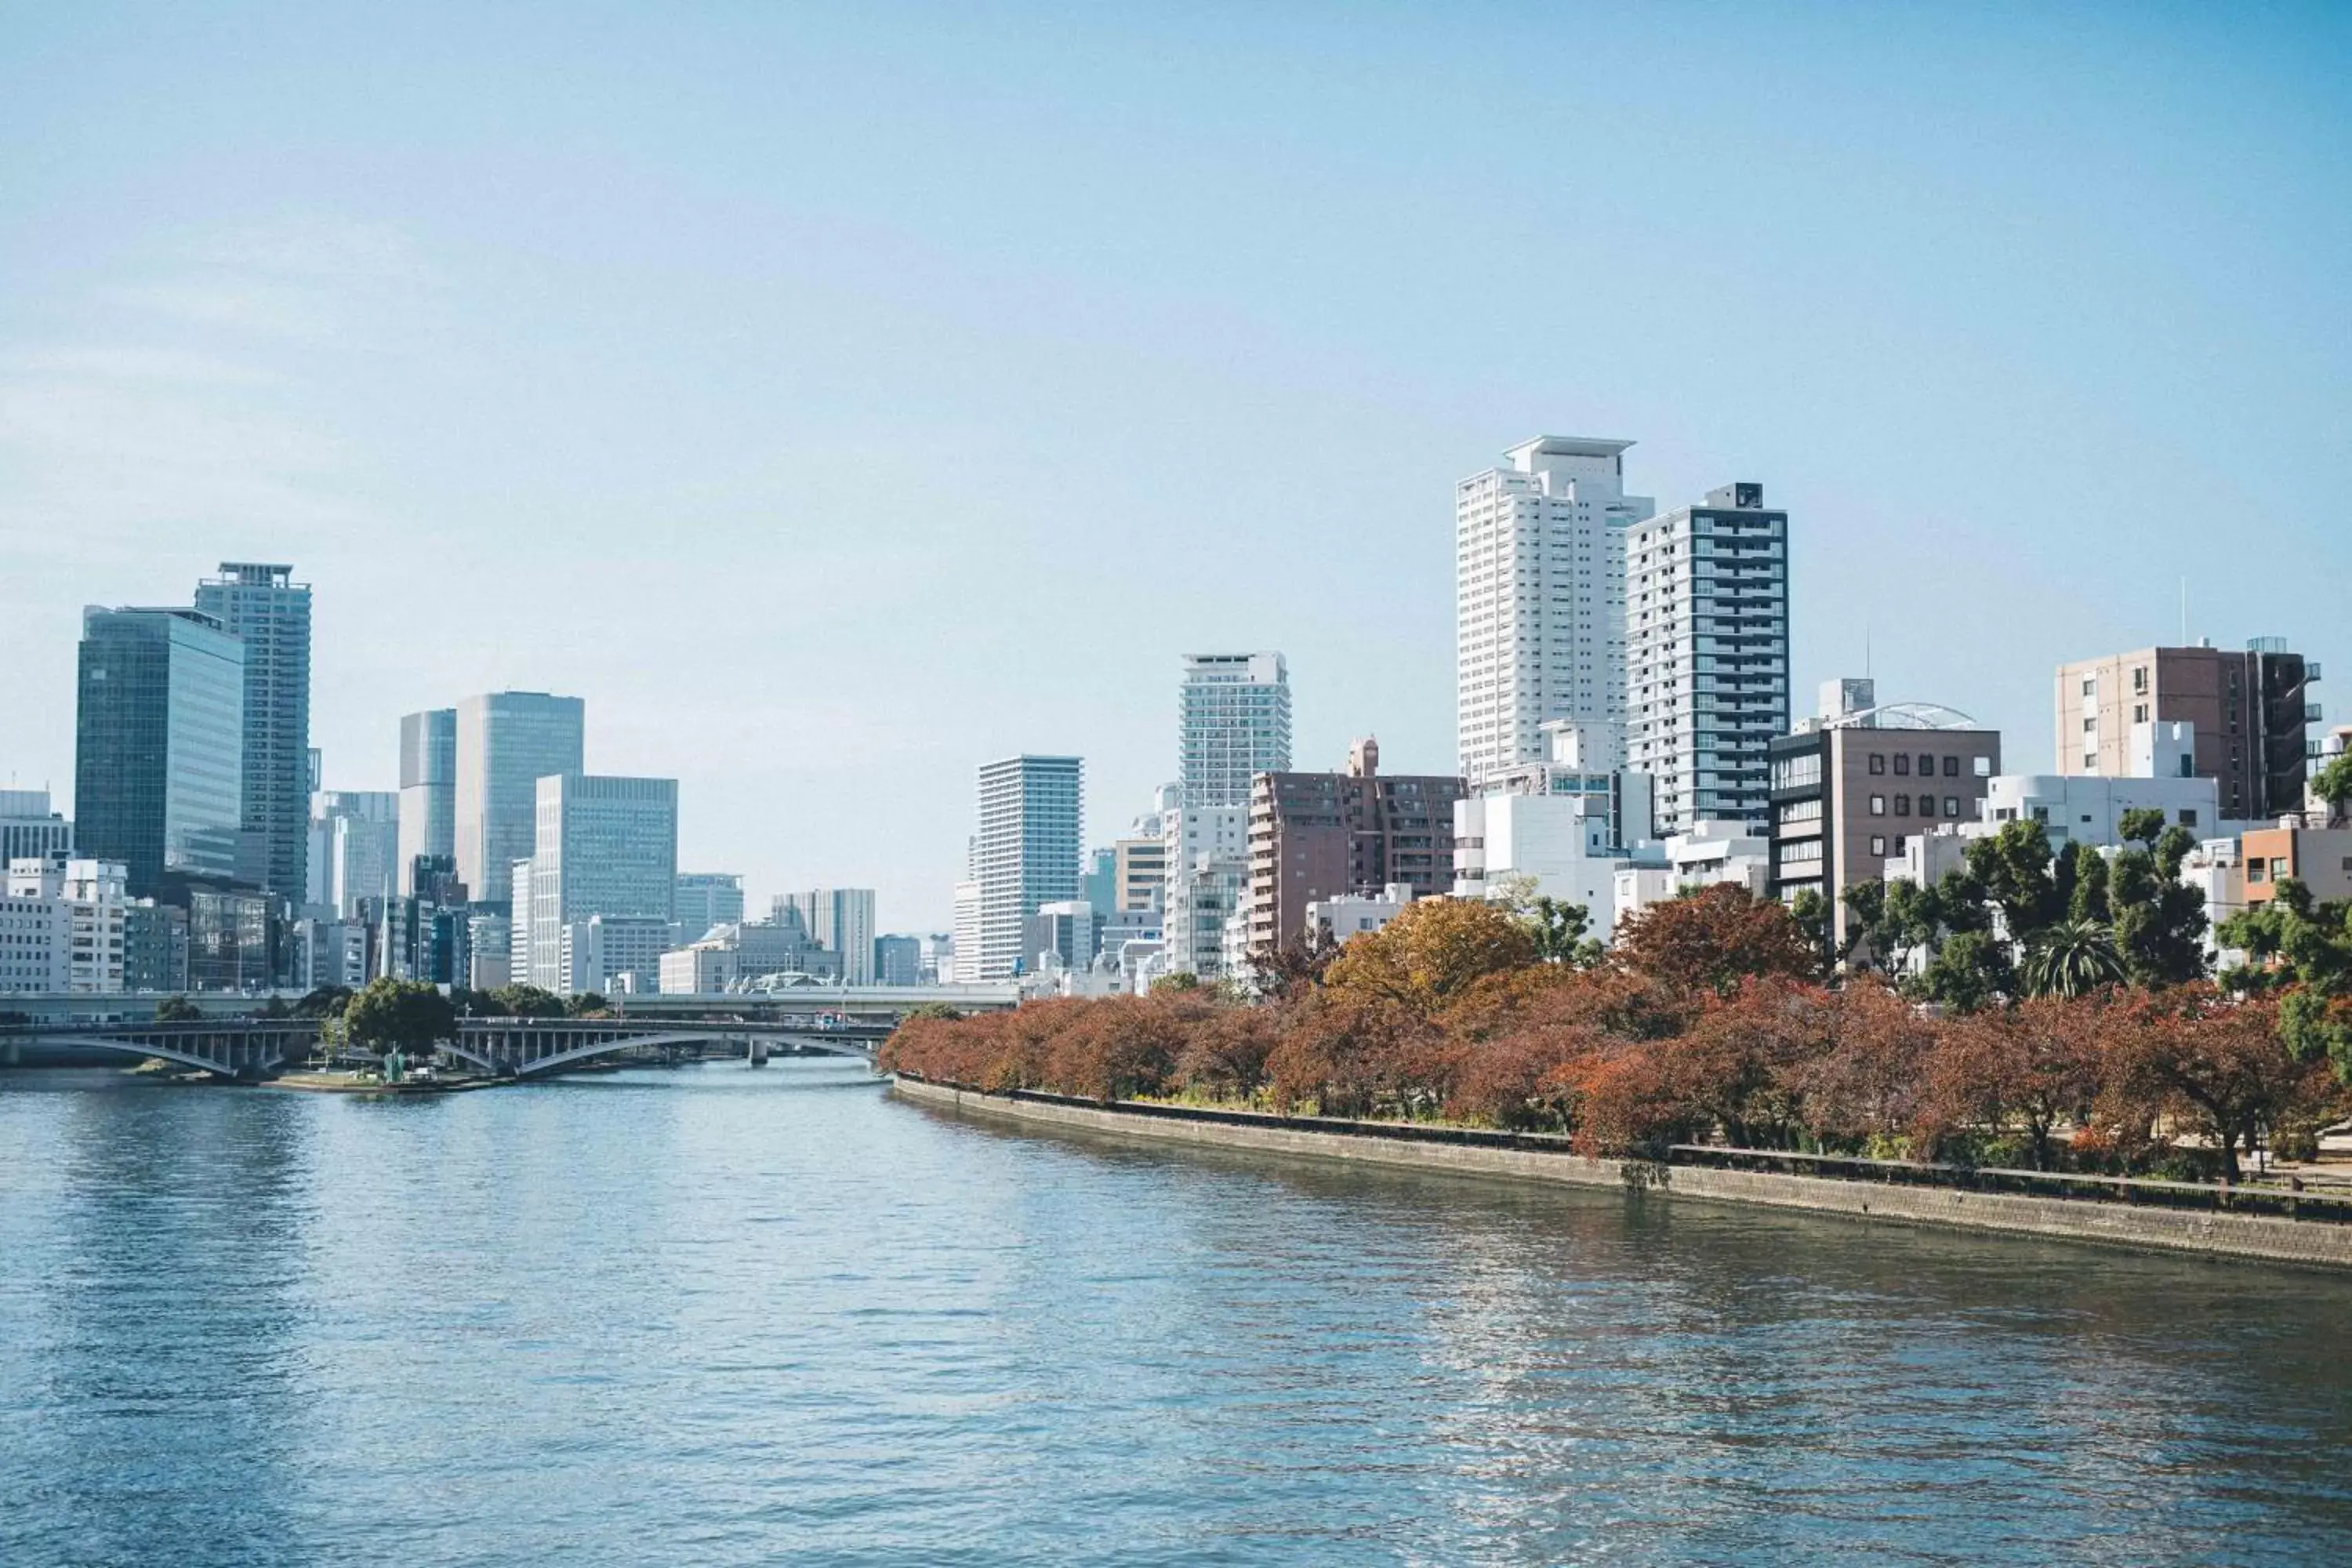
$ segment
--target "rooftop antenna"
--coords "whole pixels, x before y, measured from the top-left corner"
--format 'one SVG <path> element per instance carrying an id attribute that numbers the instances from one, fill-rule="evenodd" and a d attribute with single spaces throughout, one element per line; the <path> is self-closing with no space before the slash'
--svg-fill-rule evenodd
<path id="1" fill-rule="evenodd" d="M 2180 579 L 2180 646 L 2189 647 L 2189 638 L 2187 577 L 2183 575 Z"/>
<path id="2" fill-rule="evenodd" d="M 1865 620 L 1864 632 L 1865 651 L 1864 665 L 1864 679 L 1870 679 L 1872 675 L 1871 661 L 1871 630 L 1869 623 Z"/>

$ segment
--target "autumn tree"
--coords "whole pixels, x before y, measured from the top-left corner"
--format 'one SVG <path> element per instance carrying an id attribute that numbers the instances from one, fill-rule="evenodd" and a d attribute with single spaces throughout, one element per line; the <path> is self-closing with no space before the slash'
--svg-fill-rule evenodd
<path id="1" fill-rule="evenodd" d="M 2081 1123 L 2101 1088 L 2100 1013 L 2105 1002 L 2051 994 L 1953 1021 L 1938 1031 L 1916 1128 L 1928 1144 L 1959 1131 L 1979 1130 L 1998 1133 L 2014 1121 L 2022 1122 L 2036 1170 L 2054 1169 L 2056 1128 L 2063 1122 Z"/>
<path id="2" fill-rule="evenodd" d="M 1747 978 L 1811 979 L 1819 970 L 1818 956 L 1780 901 L 1756 896 L 1739 883 L 1717 883 L 1649 907 L 1624 921 L 1611 956 L 1624 970 L 1671 986 L 1728 995 Z"/>
<path id="3" fill-rule="evenodd" d="M 1303 995 L 1322 983 L 1331 964 L 1339 953 L 1339 944 L 1328 931 L 1318 926 L 1311 931 L 1293 938 L 1268 951 L 1255 952 L 1249 960 L 1251 989 L 1263 997 L 1282 1000 Z"/>
<path id="4" fill-rule="evenodd" d="M 2219 1152 L 2224 1179 L 2234 1184 L 2240 1176 L 2239 1145 L 2252 1152 L 2263 1133 L 2284 1120 L 2310 1121 L 2335 1098 L 2336 1085 L 2323 1062 L 2297 1058 L 2280 1037 L 2277 1003 L 2269 997 L 2232 999 L 2209 984 L 2194 984 L 2156 993 L 2140 993 L 2104 1014 L 2102 1033 L 2106 1110 L 2110 1115 L 2139 1125 L 2167 1116 L 2198 1131 Z"/>
<path id="5" fill-rule="evenodd" d="M 1381 997 L 1425 1014 L 1435 1012 L 1483 977 L 1535 963 L 1536 943 L 1525 926 L 1500 909 L 1480 900 L 1433 899 L 1413 902 L 1378 931 L 1357 936 L 1345 944 L 1324 976 L 1328 989 Z"/>

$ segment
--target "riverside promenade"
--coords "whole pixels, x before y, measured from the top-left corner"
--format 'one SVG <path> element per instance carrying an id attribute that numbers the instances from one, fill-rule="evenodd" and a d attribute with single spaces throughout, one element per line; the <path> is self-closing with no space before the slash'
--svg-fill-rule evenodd
<path id="1" fill-rule="evenodd" d="M 2050 1196 L 1679 1163 L 1589 1158 L 1527 1138 L 1404 1123 L 1346 1123 L 1144 1102 L 1101 1103 L 1028 1091 L 997 1094 L 926 1081 L 902 1072 L 893 1081 L 893 1094 L 942 1111 L 1006 1123 L 1507 1179 L 1634 1191 L 1678 1199 L 1755 1205 L 1881 1221 L 1932 1225 L 2352 1271 L 2352 1223 L 2136 1202 L 2118 1196 Z M 2158 1184 L 2108 1184 L 2120 1194 Z"/>

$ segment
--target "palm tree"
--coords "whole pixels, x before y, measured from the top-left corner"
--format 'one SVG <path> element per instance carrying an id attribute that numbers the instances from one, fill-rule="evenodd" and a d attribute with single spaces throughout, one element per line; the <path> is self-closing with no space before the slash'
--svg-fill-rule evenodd
<path id="1" fill-rule="evenodd" d="M 2063 921 L 2043 931 L 2028 953 L 2022 975 L 2031 994 L 2077 997 L 2105 986 L 2122 983 L 2126 973 L 2108 927 L 2090 919 Z"/>

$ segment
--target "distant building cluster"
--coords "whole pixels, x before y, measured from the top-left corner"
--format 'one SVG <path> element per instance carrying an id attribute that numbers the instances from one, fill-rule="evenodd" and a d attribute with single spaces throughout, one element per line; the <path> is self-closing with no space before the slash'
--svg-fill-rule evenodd
<path id="1" fill-rule="evenodd" d="M 86 609 L 78 669 L 75 821 L 54 810 L 47 791 L 0 790 L 0 993 L 68 994 L 299 991 L 395 978 L 486 991 L 527 984 L 562 995 L 648 994 L 666 987 L 726 992 L 815 985 L 929 984 L 953 977 L 949 938 L 880 934 L 872 889 L 840 888 L 780 894 L 764 919 L 748 921 L 740 876 L 679 870 L 677 782 L 588 773 L 583 700 L 537 691 L 493 691 L 400 719 L 396 789 L 330 789 L 310 738 L 312 592 L 286 563 L 229 563 L 194 586 L 189 605 Z"/>
<path id="2" fill-rule="evenodd" d="M 1830 681 L 1809 717 L 1791 714 L 1788 517 L 1755 481 L 1733 481 L 1667 513 L 1625 486 L 1626 440 L 1545 436 L 1454 487 L 1458 771 L 1444 774 L 1389 773 L 1368 736 L 1336 772 L 1294 772 L 1288 666 L 1276 652 L 1198 654 L 1182 660 L 1174 782 L 1110 844 L 1088 851 L 1070 896 L 1067 852 L 1082 827 L 1077 758 L 1018 756 L 982 769 L 979 829 L 958 899 L 958 974 L 1078 995 L 1139 990 L 1170 974 L 1249 984 L 1255 963 L 1281 947 L 1375 931 L 1415 900 L 1436 896 L 1579 904 L 1604 944 L 1626 918 L 1699 887 L 1732 882 L 1762 898 L 1821 894 L 1845 938 L 1844 890 L 1864 880 L 1933 881 L 1961 862 L 1968 844 L 2019 819 L 2042 823 L 2056 847 L 2118 847 L 2126 812 L 2153 809 L 2200 837 L 2180 875 L 2206 890 L 2212 921 L 2266 897 L 2281 876 L 2303 877 L 2322 898 L 2352 895 L 2352 829 L 2330 827 L 2305 794 L 2309 759 L 2345 747 L 2352 730 L 2317 737 L 2316 666 L 2273 637 L 2245 648 L 2153 647 L 2065 666 L 2056 673 L 2057 775 L 2005 773 L 2000 735 L 1949 707 L 1878 700 L 1869 677 Z"/>
<path id="3" fill-rule="evenodd" d="M 1857 883 L 1936 880 L 2011 822 L 2039 823 L 2054 847 L 2112 850 L 2152 810 L 2198 840 L 2180 869 L 2219 923 L 2296 877 L 2322 898 L 2352 896 L 2352 831 L 2309 797 L 2311 760 L 2345 751 L 2352 729 L 2319 734 L 2318 666 L 2280 639 L 2144 648 L 2063 665 L 2054 674 L 2055 774 L 2006 773 L 2001 737 L 1949 706 L 1880 699 L 1868 675 L 1828 681 L 1806 717 L 1790 705 L 1789 514 L 1744 479 L 1667 512 L 1625 487 L 1626 440 L 1540 436 L 1454 487 L 1458 753 L 1449 773 L 1396 771 L 1367 733 L 1331 771 L 1295 769 L 1289 662 L 1275 650 L 1192 653 L 1178 671 L 1172 781 L 1090 847 L 1080 755 L 1024 752 L 982 763 L 950 931 L 887 932 L 869 888 L 777 892 L 753 919 L 740 874 L 680 869 L 677 780 L 589 773 L 584 701 L 541 691 L 492 691 L 401 718 L 394 789 L 331 789 L 310 740 L 312 591 L 284 563 L 226 562 L 182 605 L 87 608 L 79 658 L 74 822 L 41 791 L 0 790 L 0 992 L 89 994 L 355 987 L 384 975 L 484 991 L 512 985 L 612 996 L 1017 982 L 1026 992 L 1110 995 L 1172 977 L 1246 986 L 1272 953 L 1374 931 L 1416 900 L 1440 897 L 1579 904 L 1604 943 L 1631 915 L 1696 888 L 1728 882 L 1786 901 L 1818 895 L 1843 942 Z"/>

